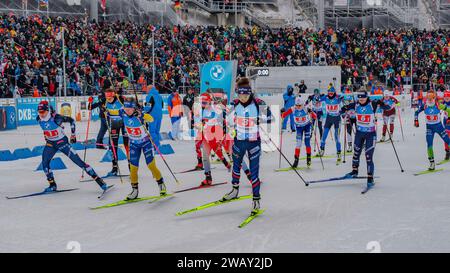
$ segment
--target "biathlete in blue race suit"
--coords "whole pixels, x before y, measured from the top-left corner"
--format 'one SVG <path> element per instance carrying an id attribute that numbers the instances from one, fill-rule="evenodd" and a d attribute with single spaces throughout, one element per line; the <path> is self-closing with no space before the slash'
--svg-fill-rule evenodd
<path id="1" fill-rule="evenodd" d="M 330 86 L 328 89 L 328 95 L 322 98 L 326 108 L 326 118 L 325 122 L 323 135 L 321 141 L 319 154 L 322 156 L 324 155 L 325 145 L 330 129 L 334 126 L 334 136 L 336 144 L 337 158 L 338 164 L 341 160 L 341 151 L 340 134 L 341 112 L 342 103 L 344 97 L 337 95 L 334 87 Z"/>
<path id="2" fill-rule="evenodd" d="M 147 166 L 159 187 L 161 197 L 162 196 L 166 195 L 166 187 L 160 171 L 157 167 L 153 152 L 153 145 L 151 137 L 144 124 L 154 122 L 153 116 L 145 112 L 141 112 L 140 108 L 134 98 L 126 98 L 123 103 L 123 107 L 119 112 L 119 114 L 122 119 L 128 135 L 129 136 L 130 150 L 129 156 L 130 174 L 130 179 L 132 188 L 132 192 L 127 196 L 127 200 L 132 200 L 138 198 L 138 174 L 141 151 L 144 155 Z"/>
<path id="3" fill-rule="evenodd" d="M 450 108 L 444 104 L 440 104 L 437 102 L 435 94 L 429 91 L 426 96 L 426 103 L 419 106 L 419 109 L 415 113 L 415 117 L 414 126 L 419 127 L 418 115 L 422 112 L 424 112 L 426 119 L 426 138 L 427 146 L 428 158 L 430 162 L 429 170 L 435 170 L 435 166 L 433 146 L 434 136 L 435 134 L 439 135 L 446 144 L 450 146 L 450 138 L 447 133 L 441 121 L 441 110 L 447 112 L 448 116 L 450 113 Z"/>
<path id="4" fill-rule="evenodd" d="M 358 92 L 358 101 L 354 102 L 342 107 L 342 113 L 353 110 L 356 115 L 356 130 L 354 142 L 354 151 L 352 163 L 352 172 L 348 173 L 346 177 L 358 177 L 358 170 L 360 162 L 360 155 L 361 155 L 363 146 L 365 146 L 365 151 L 367 166 L 367 187 L 370 188 L 374 185 L 374 179 L 373 179 L 375 168 L 373 158 L 377 138 L 376 133 L 375 115 L 379 105 L 384 110 L 389 109 L 389 106 L 378 100 L 371 101 L 366 91 Z"/>
<path id="5" fill-rule="evenodd" d="M 232 125 L 234 129 L 234 141 L 232 149 L 233 154 L 232 183 L 232 191 L 226 194 L 222 200 L 226 201 L 237 198 L 239 192 L 240 172 L 243 159 L 246 153 L 248 155 L 253 197 L 253 207 L 252 214 L 258 213 L 260 209 L 260 184 L 259 173 L 261 149 L 260 129 L 259 126 L 261 120 L 271 123 L 271 115 L 270 108 L 266 106 L 265 102 L 255 97 L 250 86 L 250 82 L 247 78 L 243 78 L 238 81 L 237 86 L 238 99 L 234 100 L 232 104 L 234 108 L 228 124 Z"/>
<path id="6" fill-rule="evenodd" d="M 311 147 L 310 143 L 312 127 L 312 119 L 316 119 L 316 114 L 308 107 L 306 107 L 307 103 L 307 100 L 300 97 L 295 98 L 295 106 L 288 109 L 282 109 L 282 113 L 281 117 L 284 119 L 287 115 L 293 114 L 297 133 L 296 138 L 296 144 L 294 156 L 294 162 L 292 165 L 293 168 L 297 168 L 299 160 L 300 153 L 303 137 L 305 142 L 307 159 L 307 167 L 311 166 Z"/>
<path id="7" fill-rule="evenodd" d="M 96 173 L 93 169 L 80 158 L 70 144 L 76 143 L 75 127 L 75 123 L 72 118 L 59 115 L 55 113 L 47 101 L 41 101 L 38 106 L 38 115 L 36 119 L 43 131 L 46 142 L 46 144 L 42 154 L 42 166 L 50 186 L 44 190 L 47 192 L 52 192 L 57 191 L 57 185 L 55 181 L 53 173 L 50 167 L 50 163 L 55 154 L 60 151 L 67 156 L 78 166 L 84 170 L 90 175 L 103 190 L 107 190 L 107 185 Z M 63 122 L 71 123 L 71 134 L 70 143 L 64 132 Z"/>
<path id="8" fill-rule="evenodd" d="M 310 95 L 306 103 L 308 105 L 310 101 L 312 105 L 312 110 L 315 114 L 316 117 L 313 122 L 313 127 L 311 131 L 315 131 L 315 127 L 316 125 L 319 131 L 320 138 L 322 138 L 323 134 L 323 118 L 324 114 L 323 109 L 323 103 L 325 95 L 324 94 L 320 94 L 320 90 L 319 89 L 315 89 L 313 95 Z"/>

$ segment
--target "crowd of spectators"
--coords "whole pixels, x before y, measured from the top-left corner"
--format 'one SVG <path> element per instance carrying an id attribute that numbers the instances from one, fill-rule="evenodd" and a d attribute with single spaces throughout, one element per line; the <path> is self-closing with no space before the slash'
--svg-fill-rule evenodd
<path id="1" fill-rule="evenodd" d="M 434 30 L 430 31 L 413 29 L 375 30 L 362 29 L 358 30 L 328 29 L 319 31 L 289 27 L 271 30 L 256 27 L 246 28 L 211 26 L 181 26 L 165 27 L 149 25 L 141 25 L 131 22 L 91 22 L 81 19 L 31 16 L 25 19 L 9 15 L 0 15 L 0 97 L 27 96 L 54 96 L 61 92 L 63 84 L 63 57 L 65 55 L 66 83 L 68 95 L 92 95 L 112 85 L 126 89 L 135 88 L 146 91 L 148 85 L 155 84 L 161 93 L 167 93 L 184 86 L 199 88 L 198 64 L 216 60 L 226 60 L 233 59 L 238 60 L 238 73 L 243 76 L 247 66 L 281 66 L 338 65 L 342 67 L 342 84 L 370 84 L 377 80 L 390 86 L 410 83 L 411 54 L 408 47 L 412 44 L 413 82 L 424 89 L 441 88 L 450 83 L 450 30 Z M 152 82 L 152 31 L 155 38 L 155 83 Z M 61 26 L 65 28 L 64 35 L 65 52 L 63 56 Z"/>

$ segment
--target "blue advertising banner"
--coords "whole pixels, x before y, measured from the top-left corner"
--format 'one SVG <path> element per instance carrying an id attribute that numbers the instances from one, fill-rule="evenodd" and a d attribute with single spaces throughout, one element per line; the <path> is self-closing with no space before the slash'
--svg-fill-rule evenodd
<path id="1" fill-rule="evenodd" d="M 164 114 L 168 114 L 168 110 L 167 105 L 168 107 L 168 102 L 167 100 L 169 95 L 167 94 L 161 94 L 161 96 L 163 100 L 164 104 L 162 113 Z"/>
<path id="2" fill-rule="evenodd" d="M 16 103 L 17 107 L 17 112 L 18 126 L 35 125 L 37 124 L 36 120 L 37 114 L 37 107 L 40 101 L 47 100 L 52 107 L 56 110 L 56 99 L 54 98 L 19 98 Z"/>
<path id="3" fill-rule="evenodd" d="M 6 125 L 6 129 L 8 130 L 17 128 L 17 123 L 16 110 L 14 106 L 8 106 L 4 107 L 6 111 L 6 118 L 7 116 Z"/>
<path id="4" fill-rule="evenodd" d="M 234 88 L 235 80 L 237 70 L 236 61 L 213 61 L 215 62 L 210 62 L 200 65 L 200 79 L 201 83 L 200 88 L 200 93 L 204 93 L 209 87 L 213 93 L 222 92 L 226 94 L 229 102 L 231 99 L 231 93 Z M 220 89 L 224 91 L 213 90 L 216 89 Z"/>

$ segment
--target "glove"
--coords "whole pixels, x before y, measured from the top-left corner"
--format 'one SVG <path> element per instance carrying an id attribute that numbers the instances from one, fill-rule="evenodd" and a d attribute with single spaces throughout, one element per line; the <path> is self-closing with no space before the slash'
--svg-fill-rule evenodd
<path id="1" fill-rule="evenodd" d="M 313 120 L 317 119 L 317 117 L 316 113 L 312 112 L 311 111 L 310 115 Z"/>
<path id="2" fill-rule="evenodd" d="M 144 121 L 148 123 L 150 123 L 154 121 L 154 119 L 150 114 L 146 113 L 145 113 L 143 117 Z"/>
<path id="3" fill-rule="evenodd" d="M 236 137 L 236 130 L 235 129 L 231 129 L 230 132 L 231 137 L 234 138 Z"/>
<path id="4" fill-rule="evenodd" d="M 135 109 L 135 110 L 132 115 L 132 116 L 137 117 L 139 117 L 141 114 L 139 110 L 137 109 Z"/>
<path id="5" fill-rule="evenodd" d="M 88 101 L 91 105 L 93 101 L 93 97 L 91 95 L 88 99 Z"/>
<path id="6" fill-rule="evenodd" d="M 72 134 L 70 138 L 70 143 L 73 144 L 77 142 L 76 135 L 74 134 Z"/>
<path id="7" fill-rule="evenodd" d="M 417 118 L 414 120 L 414 125 L 415 127 L 419 127 L 419 122 Z"/>

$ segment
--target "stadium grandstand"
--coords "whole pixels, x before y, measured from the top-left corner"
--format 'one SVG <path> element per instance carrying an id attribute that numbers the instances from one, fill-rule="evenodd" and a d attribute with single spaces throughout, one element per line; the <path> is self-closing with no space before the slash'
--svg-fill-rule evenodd
<path id="1" fill-rule="evenodd" d="M 169 1 L 131 0 L 26 0 L 20 1 L 0 0 L 0 98 L 36 96 L 94 95 L 112 85 L 128 90 L 133 88 L 145 93 L 148 85 L 156 85 L 164 94 L 176 89 L 184 91 L 188 88 L 199 89 L 199 63 L 224 60 L 238 60 L 238 75 L 244 76 L 248 66 L 263 67 L 326 65 L 341 66 L 343 86 L 379 84 L 388 87 L 399 87 L 412 84 L 414 90 L 425 89 L 445 89 L 450 82 L 449 50 L 450 0 L 279 0 L 230 0 L 220 1 L 198 0 Z"/>

